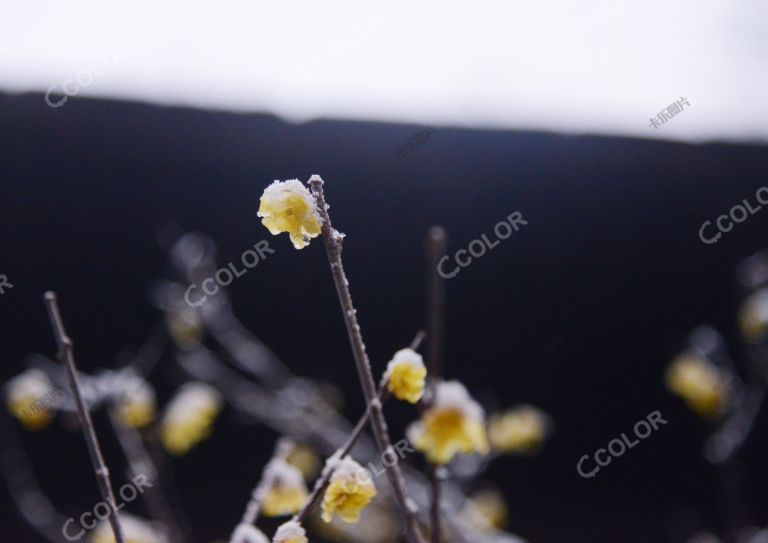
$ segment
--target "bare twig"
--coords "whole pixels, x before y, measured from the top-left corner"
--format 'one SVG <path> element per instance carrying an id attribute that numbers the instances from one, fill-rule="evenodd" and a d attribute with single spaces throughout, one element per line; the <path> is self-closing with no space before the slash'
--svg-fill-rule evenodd
<path id="1" fill-rule="evenodd" d="M 108 518 L 117 543 L 124 543 L 122 531 L 117 511 L 116 504 L 109 476 L 109 471 L 104 460 L 90 415 L 82 398 L 74 356 L 72 340 L 67 336 L 58 305 L 55 293 L 50 291 L 45 293 L 44 300 L 49 318 L 58 347 L 58 357 L 60 362 L 65 365 L 70 388 L 77 407 L 78 416 L 83 430 L 84 437 L 102 497 L 109 505 L 111 510 Z"/>
<path id="2" fill-rule="evenodd" d="M 323 221 L 322 232 L 325 246 L 353 353 L 359 378 L 366 402 L 370 405 L 372 430 L 379 451 L 383 454 L 392 448 L 381 404 L 376 396 L 376 387 L 360 330 L 341 258 L 342 236 L 332 227 L 323 191 L 323 182 L 319 175 L 313 175 L 308 182 L 317 201 L 317 207 Z M 398 463 L 394 463 L 390 466 L 385 463 L 387 476 L 392 487 L 394 496 L 403 517 L 407 539 L 413 543 L 421 543 L 423 539 L 416 522 L 414 515 L 415 502 L 409 501 L 406 495 L 405 483 Z"/>
<path id="3" fill-rule="evenodd" d="M 181 530 L 175 521 L 173 513 L 163 492 L 159 480 L 159 472 L 144 445 L 141 434 L 136 429 L 126 426 L 119 421 L 117 415 L 113 409 L 109 409 L 109 415 L 112 426 L 129 464 L 130 470 L 133 476 L 145 475 L 149 480 L 155 481 L 153 490 L 141 492 L 143 499 L 150 514 L 165 527 L 169 540 L 173 543 L 180 543 L 184 540 Z"/>
<path id="4" fill-rule="evenodd" d="M 427 362 L 429 370 L 430 391 L 429 395 L 430 401 L 434 402 L 437 381 L 440 377 L 442 369 L 443 334 L 444 326 L 445 280 L 438 271 L 439 263 L 445 252 L 447 240 L 446 232 L 442 227 L 434 226 L 429 231 L 426 238 L 426 259 L 428 283 L 427 312 L 426 316 L 428 333 L 427 352 Z M 430 509 L 431 529 L 431 543 L 441 543 L 441 480 L 444 474 L 442 470 L 435 465 L 431 465 L 429 470 L 431 493 L 431 505 Z"/>

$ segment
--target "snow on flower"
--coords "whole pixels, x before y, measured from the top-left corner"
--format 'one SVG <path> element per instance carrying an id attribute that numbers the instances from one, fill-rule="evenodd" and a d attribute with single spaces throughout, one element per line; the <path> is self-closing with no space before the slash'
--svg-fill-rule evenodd
<path id="1" fill-rule="evenodd" d="M 118 418 L 122 424 L 134 428 L 140 428 L 145 426 L 154 420 L 155 416 L 156 401 L 154 391 L 148 383 L 142 379 L 137 379 L 135 383 L 117 400 L 116 405 Z"/>
<path id="2" fill-rule="evenodd" d="M 162 440 L 167 450 L 173 454 L 178 455 L 186 454 L 191 448 L 204 439 L 210 434 L 213 422 L 221 409 L 221 398 L 218 392 L 207 384 L 200 382 L 191 382 L 182 386 L 167 408 L 162 423 Z"/>
<path id="3" fill-rule="evenodd" d="M 264 499 L 262 507 L 264 515 L 272 517 L 293 514 L 299 511 L 305 503 L 308 497 L 308 491 L 302 474 L 300 470 L 281 459 L 273 459 L 267 466 L 264 476 L 273 482 Z"/>
<path id="4" fill-rule="evenodd" d="M 427 370 L 420 355 L 412 349 L 407 348 L 398 351 L 388 365 L 384 378 L 387 382 L 389 391 L 397 398 L 415 404 L 423 397 Z"/>
<path id="5" fill-rule="evenodd" d="M 288 233 L 293 244 L 296 249 L 301 249 L 307 245 L 310 239 L 318 236 L 321 232 L 322 220 L 318 212 L 315 199 L 307 188 L 297 179 L 283 181 L 275 181 L 265 189 L 260 201 L 258 216 L 263 218 L 262 224 L 274 235 L 284 232 Z"/>
<path id="6" fill-rule="evenodd" d="M 268 539 L 262 532 L 252 525 L 242 523 L 237 526 L 232 537 L 232 543 L 269 543 Z"/>
<path id="7" fill-rule="evenodd" d="M 52 420 L 54 415 L 46 400 L 55 391 L 47 375 L 39 369 L 29 369 L 9 381 L 6 390 L 6 398 L 9 411 L 29 430 L 39 430 L 47 426 Z"/>
<path id="8" fill-rule="evenodd" d="M 331 522 L 335 514 L 346 523 L 357 523 L 362 511 L 366 508 L 373 498 L 378 494 L 369 472 L 349 456 L 345 456 L 341 461 L 334 457 L 329 460 L 326 469 L 332 469 L 333 473 L 322 501 L 322 519 L 327 523 Z"/>
<path id="9" fill-rule="evenodd" d="M 469 395 L 465 387 L 458 380 L 438 383 L 435 392 L 435 402 L 425 412 L 421 420 L 413 424 L 408 431 L 408 437 L 415 447 L 426 454 L 430 462 L 440 465 L 449 463 L 456 453 L 461 452 L 467 454 L 475 453 L 488 454 L 489 448 L 484 423 L 484 411 Z"/>
<path id="10" fill-rule="evenodd" d="M 294 521 L 290 521 L 281 525 L 278 529 L 273 539 L 273 543 L 308 543 L 308 539 L 306 536 L 306 532 L 299 522 Z"/>

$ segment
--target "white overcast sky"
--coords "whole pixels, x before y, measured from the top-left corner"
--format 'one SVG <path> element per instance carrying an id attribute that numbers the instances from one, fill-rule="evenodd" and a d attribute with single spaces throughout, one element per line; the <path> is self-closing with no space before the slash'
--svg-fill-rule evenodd
<path id="1" fill-rule="evenodd" d="M 202 1 L 134 0 L 130 2 L 3 0 L 0 4 L 0 90 L 11 92 L 62 90 L 62 86 L 82 96 L 108 97 L 207 108 L 274 113 L 295 122 L 321 117 L 512 129 L 539 129 L 578 133 L 622 134 L 664 139 L 768 141 L 768 0 L 518 0 L 458 2 L 429 0 L 266 2 L 259 0 Z M 650 128 L 650 118 L 683 96 L 691 105 L 658 129 Z"/>

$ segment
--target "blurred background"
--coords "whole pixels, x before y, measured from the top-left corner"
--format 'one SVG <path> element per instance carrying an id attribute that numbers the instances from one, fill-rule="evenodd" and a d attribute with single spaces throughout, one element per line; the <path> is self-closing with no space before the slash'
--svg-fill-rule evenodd
<path id="1" fill-rule="evenodd" d="M 189 3 L 115 5 L 7 2 L 0 18 L 0 224 L 4 239 L 0 272 L 12 286 L 0 293 L 0 383 L 22 372 L 31 352 L 54 357 L 55 347 L 42 302 L 44 290 L 57 290 L 82 371 L 120 367 L 163 321 L 156 293 L 174 274 L 167 253 L 183 232 L 203 232 L 215 242 L 219 265 L 235 261 L 262 239 L 276 251 L 228 287 L 234 312 L 294 373 L 336 385 L 343 396 L 342 412 L 354 422 L 364 408 L 324 251 L 317 241 L 299 253 L 284 236 L 271 237 L 256 215 L 260 196 L 270 181 L 322 175 L 335 227 L 346 234 L 344 261 L 375 373 L 425 325 L 425 233 L 435 223 L 447 229 L 449 258 L 516 211 L 529 223 L 447 281 L 445 376 L 461 380 L 489 413 L 527 402 L 549 413 L 555 430 L 536 456 L 502 456 L 468 489 L 493 488 L 505 495 L 509 514 L 504 528 L 530 542 L 684 542 L 703 530 L 725 541 L 747 541 L 734 533 L 768 523 L 767 421 L 758 414 L 750 439 L 725 473 L 703 458 L 702 448 L 718 424 L 702 420 L 665 387 L 665 370 L 698 324 L 707 323 L 719 330 L 740 379 L 749 382 L 751 349 L 745 348 L 736 320 L 746 287 L 734 275 L 739 262 L 766 247 L 768 213 L 755 194 L 768 183 L 768 37 L 766 3 L 587 1 L 571 2 L 482 2 L 467 6 L 396 2 L 385 5 L 288 3 L 283 6 Z M 245 424 L 236 410 L 226 406 L 210 438 L 172 464 L 176 506 L 185 508 L 192 542 L 224 540 L 235 526 L 278 434 L 262 425 Z M 66 515 L 78 515 L 100 499 L 78 428 L 56 423 L 42 432 L 24 433 L 22 442 L 45 492 Z M 655 410 L 669 423 L 588 480 L 579 476 L 575 465 Z M 5 486 L 0 494 L 2 541 L 43 541 L 19 515 Z M 165 356 L 152 376 L 162 405 L 187 377 Z M 746 199 L 755 211 L 710 244 L 703 239 L 719 233 L 718 218 Z M 95 417 L 114 476 L 126 467 L 102 412 Z M 397 404 L 387 411 L 396 437 L 416 415 L 415 410 Z"/>

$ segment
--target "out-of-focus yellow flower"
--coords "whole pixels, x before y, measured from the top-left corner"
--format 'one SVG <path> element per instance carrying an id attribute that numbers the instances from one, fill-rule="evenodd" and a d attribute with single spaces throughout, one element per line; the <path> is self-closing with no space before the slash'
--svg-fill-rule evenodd
<path id="1" fill-rule="evenodd" d="M 6 397 L 8 409 L 22 424 L 27 430 L 36 431 L 44 428 L 49 425 L 54 416 L 54 411 L 50 408 L 55 396 L 59 391 L 55 390 L 45 372 L 38 369 L 29 369 L 9 381 L 6 387 Z"/>
<path id="2" fill-rule="evenodd" d="M 286 461 L 300 470 L 306 479 L 311 479 L 316 475 L 320 467 L 320 460 L 313 450 L 306 445 L 298 444 L 293 447 L 287 457 Z"/>
<path id="3" fill-rule="evenodd" d="M 218 392 L 207 384 L 200 382 L 190 382 L 183 386 L 169 404 L 162 421 L 162 439 L 165 447 L 171 454 L 178 455 L 186 454 L 191 448 L 206 438 L 211 432 L 213 423 L 221 408 L 221 398 Z"/>
<path id="4" fill-rule="evenodd" d="M 202 339 L 204 334 L 204 328 L 202 320 L 197 311 L 191 307 L 182 305 L 174 309 L 168 311 L 166 315 L 166 325 L 169 333 L 175 344 L 182 349 L 188 350 L 197 347 Z"/>
<path id="5" fill-rule="evenodd" d="M 417 449 L 425 453 L 430 462 L 440 465 L 449 463 L 456 453 L 461 452 L 467 454 L 475 453 L 486 454 L 490 451 L 486 434 L 483 409 L 470 397 L 465 387 L 457 381 L 439 382 L 435 388 L 435 402 L 424 414 L 421 420 L 415 423 L 409 428 L 408 435 L 410 440 Z"/>
<path id="6" fill-rule="evenodd" d="M 730 390 L 728 375 L 705 358 L 689 354 L 685 354 L 676 358 L 666 370 L 666 385 L 674 393 L 682 397 L 690 408 L 703 418 L 708 419 L 717 419 L 724 414 L 729 400 Z"/>
<path id="7" fill-rule="evenodd" d="M 334 470 L 329 485 L 325 492 L 322 503 L 322 517 L 325 522 L 330 523 L 335 514 L 346 523 L 357 523 L 362 512 L 377 494 L 376 488 L 368 471 L 347 455 L 341 461 L 335 458 L 329 459 L 329 465 L 325 468 Z"/>
<path id="8" fill-rule="evenodd" d="M 120 516 L 120 521 L 123 532 L 123 536 L 125 543 L 167 543 L 166 538 L 146 521 L 121 511 Z M 108 521 L 104 520 L 99 523 L 97 527 L 91 534 L 89 538 L 92 543 L 115 543 L 114 533 Z"/>
<path id="9" fill-rule="evenodd" d="M 506 503 L 503 497 L 498 491 L 492 490 L 481 490 L 471 495 L 465 504 L 462 512 L 473 526 L 482 531 L 487 531 L 494 528 L 499 529 L 503 527 L 506 521 L 508 515 L 508 511 Z"/>
<path id="10" fill-rule="evenodd" d="M 299 522 L 294 521 L 290 521 L 281 525 L 278 529 L 273 539 L 273 543 L 308 543 L 308 539 L 306 536 L 306 532 Z"/>
<path id="11" fill-rule="evenodd" d="M 763 289 L 748 297 L 741 306 L 738 313 L 738 320 L 742 335 L 749 342 L 753 344 L 758 344 L 764 341 L 768 335 L 768 289 Z"/>
<path id="12" fill-rule="evenodd" d="M 322 220 L 317 210 L 315 199 L 308 189 L 297 179 L 283 181 L 275 181 L 265 189 L 260 201 L 258 216 L 263 218 L 262 224 L 274 235 L 284 232 L 288 233 L 295 248 L 300 249 L 306 246 L 312 238 L 317 237 L 321 232 Z"/>
<path id="13" fill-rule="evenodd" d="M 155 393 L 149 384 L 142 379 L 136 382 L 135 386 L 131 386 L 116 402 L 116 411 L 119 421 L 126 426 L 134 428 L 140 428 L 145 426 L 154 420 L 156 412 L 156 404 Z"/>
<path id="14" fill-rule="evenodd" d="M 530 405 L 522 405 L 509 410 L 503 413 L 495 414 L 491 417 L 489 423 L 488 434 L 491 445 L 495 450 L 505 453 L 519 453 L 528 454 L 536 452 L 540 447 L 549 432 L 550 425 L 549 418 L 544 412 Z"/>
<path id="15" fill-rule="evenodd" d="M 415 404 L 421 399 L 424 393 L 427 370 L 420 354 L 409 348 L 405 348 L 396 352 L 393 358 L 388 364 L 384 377 L 387 382 L 389 391 L 397 398 Z"/>
<path id="16" fill-rule="evenodd" d="M 236 527 L 231 539 L 233 543 L 269 543 L 268 538 L 258 529 L 254 525 L 242 523 Z"/>
<path id="17" fill-rule="evenodd" d="M 263 515 L 271 517 L 294 514 L 302 508 L 308 497 L 308 491 L 302 473 L 295 467 L 280 459 L 274 459 L 268 465 L 263 476 L 272 480 L 272 485 L 268 490 L 262 505 Z"/>

